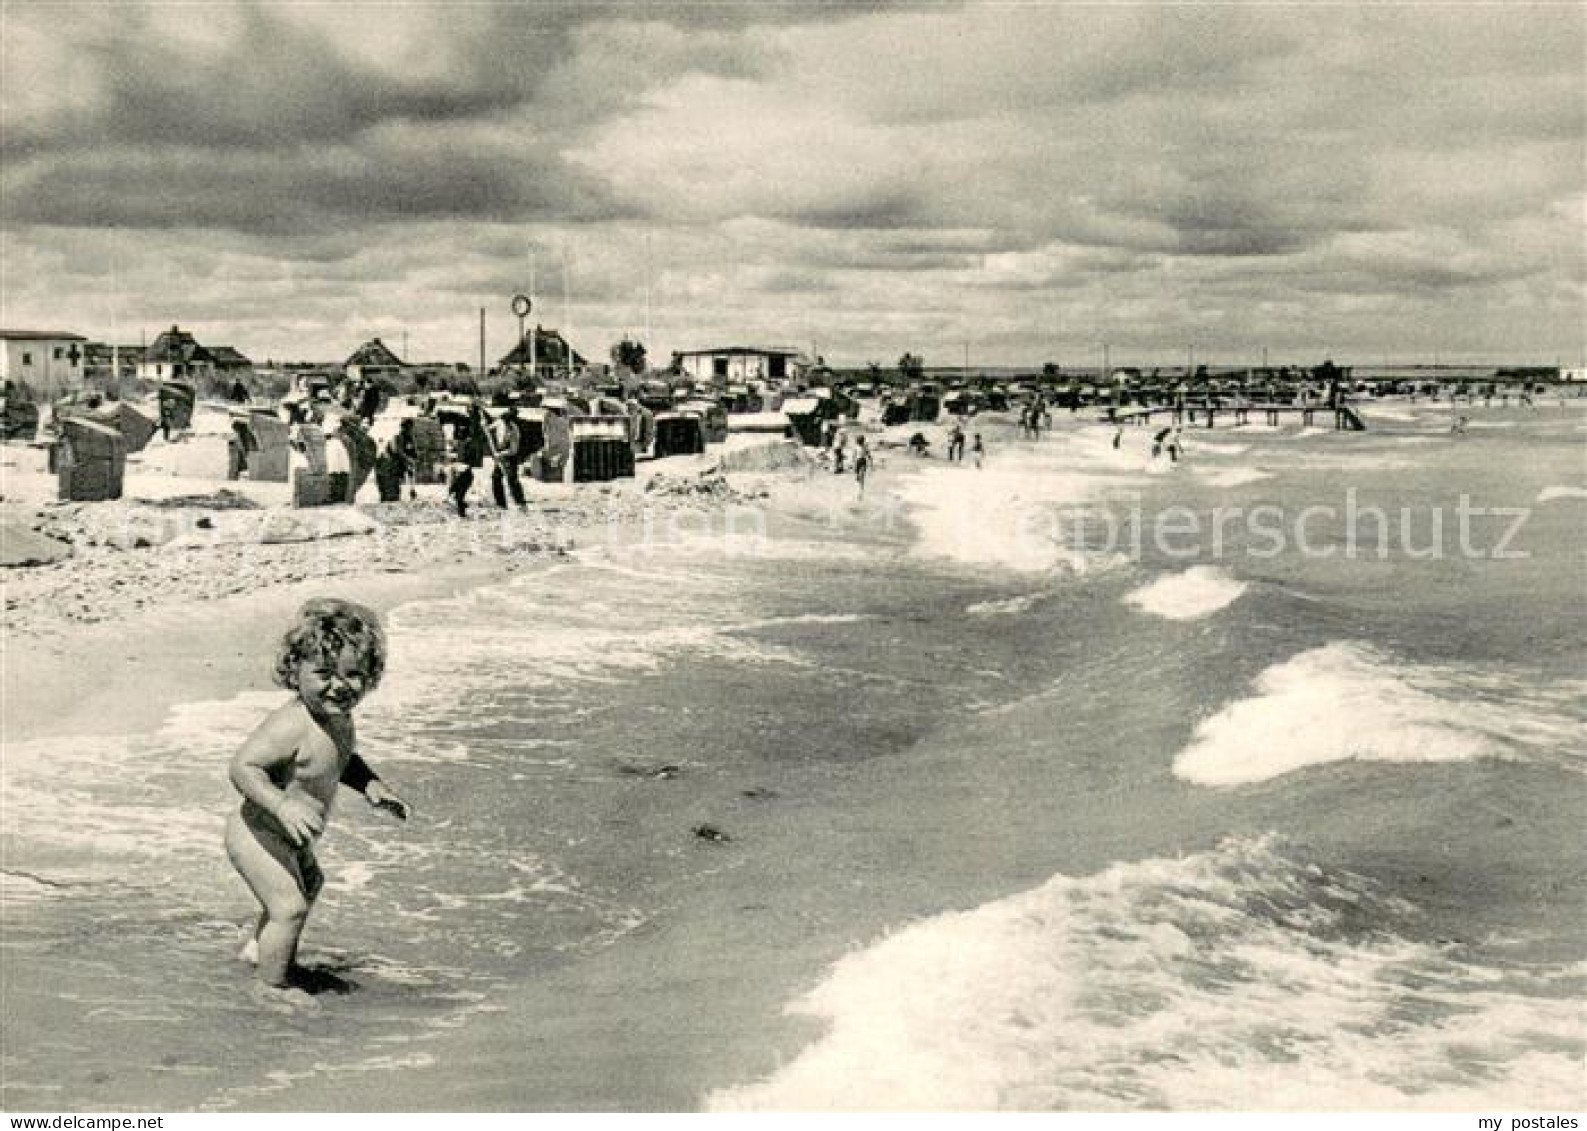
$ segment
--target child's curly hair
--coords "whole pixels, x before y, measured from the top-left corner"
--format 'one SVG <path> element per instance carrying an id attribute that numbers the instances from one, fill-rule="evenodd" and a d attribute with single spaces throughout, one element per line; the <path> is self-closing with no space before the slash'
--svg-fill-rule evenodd
<path id="1" fill-rule="evenodd" d="M 360 668 L 368 677 L 366 690 L 373 690 L 378 684 L 385 668 L 387 649 L 385 635 L 376 614 L 362 605 L 335 598 L 315 598 L 305 603 L 283 639 L 275 661 L 274 680 L 281 687 L 296 690 L 299 666 L 306 660 L 334 659 L 351 649 L 360 661 Z"/>

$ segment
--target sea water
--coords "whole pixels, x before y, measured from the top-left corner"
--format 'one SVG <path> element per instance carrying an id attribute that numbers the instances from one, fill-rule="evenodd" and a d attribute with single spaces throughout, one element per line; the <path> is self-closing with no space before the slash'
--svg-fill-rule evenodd
<path id="1" fill-rule="evenodd" d="M 396 610 L 389 677 L 358 713 L 364 752 L 417 808 L 400 826 L 344 795 L 319 850 L 329 879 L 301 955 L 333 987 L 313 1015 L 261 1012 L 234 957 L 253 907 L 220 851 L 228 757 L 281 695 L 266 692 L 183 706 L 154 734 L 12 743 L 3 762 L 5 1107 L 286 1107 L 308 1082 L 332 1081 L 360 1106 L 377 1106 L 382 1082 L 432 1071 L 467 1075 L 451 1050 L 460 1034 L 535 1032 L 519 1002 L 550 973 L 572 984 L 594 959 L 652 961 L 653 939 L 720 906 L 733 922 L 677 960 L 730 970 L 783 946 L 821 959 L 785 977 L 785 1012 L 816 1024 L 787 1063 L 657 1099 L 612 1074 L 595 1106 L 837 1109 L 1126 1109 L 1582 1106 L 1581 842 L 1587 717 L 1582 670 L 1583 441 L 1575 408 L 1492 413 L 1500 427 L 1453 438 L 1444 415 L 1399 406 L 1365 434 L 1189 430 L 1181 464 L 1148 456 L 1149 434 L 1067 421 L 1037 442 L 992 429 L 985 469 L 887 455 L 862 499 L 846 479 L 822 486 L 831 505 L 747 541 L 719 538 L 707 518 L 665 546 L 594 549 L 477 590 Z M 1213 511 L 1266 505 L 1306 519 L 1303 547 L 1232 517 L 1211 546 Z M 1468 514 L 1465 556 L 1455 511 L 1463 494 L 1478 508 L 1530 508 L 1508 558 L 1490 556 L 1513 517 Z M 1154 539 L 1150 525 L 1173 506 L 1199 519 L 1201 535 Z M 527 1089 L 511 1106 L 556 1109 L 567 1096 Z"/>

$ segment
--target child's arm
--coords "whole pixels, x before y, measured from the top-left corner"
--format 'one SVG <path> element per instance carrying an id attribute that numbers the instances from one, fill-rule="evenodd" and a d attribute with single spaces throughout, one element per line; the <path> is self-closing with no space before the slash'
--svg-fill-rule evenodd
<path id="1" fill-rule="evenodd" d="M 340 778 L 341 784 L 363 794 L 370 804 L 390 812 L 401 820 L 406 820 L 410 810 L 409 804 L 389 789 L 358 752 L 353 751 Z"/>
<path id="2" fill-rule="evenodd" d="M 291 799 L 271 778 L 270 770 L 293 763 L 302 735 L 302 723 L 288 707 L 272 713 L 247 739 L 232 760 L 229 769 L 230 780 L 243 796 L 275 817 L 294 844 L 303 845 L 323 831 L 324 817 L 304 801 Z"/>

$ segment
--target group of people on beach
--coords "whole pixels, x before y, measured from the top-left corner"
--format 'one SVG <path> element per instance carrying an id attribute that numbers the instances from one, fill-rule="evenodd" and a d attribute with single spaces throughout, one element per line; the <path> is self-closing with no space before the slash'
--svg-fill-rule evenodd
<path id="1" fill-rule="evenodd" d="M 829 420 L 824 427 L 822 437 L 824 449 L 830 453 L 834 475 L 843 475 L 848 467 L 851 456 L 848 431 L 835 420 Z M 866 481 L 871 470 L 872 456 L 866 437 L 862 434 L 857 434 L 853 437 L 852 468 L 860 493 L 864 492 Z"/>
<path id="2" fill-rule="evenodd" d="M 1051 428 L 1051 415 L 1045 398 L 1037 396 L 1022 407 L 1020 414 L 1020 429 L 1022 437 L 1034 439 L 1039 438 L 1043 428 Z"/>
<path id="3" fill-rule="evenodd" d="M 522 510 L 527 506 L 520 475 L 523 458 L 523 432 L 515 405 L 509 404 L 493 419 L 488 421 L 478 401 L 470 401 L 466 416 L 452 422 L 452 445 L 455 461 L 448 485 L 448 494 L 460 519 L 467 516 L 469 494 L 474 482 L 475 472 L 482 468 L 487 455 L 492 463 L 491 484 L 492 498 L 498 508 L 505 510 L 510 506 Z"/>

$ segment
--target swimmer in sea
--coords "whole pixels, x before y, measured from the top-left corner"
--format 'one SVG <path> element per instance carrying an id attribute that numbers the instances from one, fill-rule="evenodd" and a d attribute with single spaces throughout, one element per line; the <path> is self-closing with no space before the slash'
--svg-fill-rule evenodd
<path id="1" fill-rule="evenodd" d="M 313 1000 L 293 984 L 296 952 L 306 919 L 325 881 L 314 852 L 315 841 L 323 833 L 339 783 L 363 793 L 370 804 L 406 820 L 409 806 L 378 778 L 357 753 L 352 711 L 378 683 L 385 665 L 385 639 L 375 614 L 362 606 L 332 598 L 307 601 L 283 640 L 275 662 L 275 681 L 296 694 L 263 721 L 232 759 L 228 775 L 244 801 L 228 819 L 224 836 L 228 857 L 261 905 L 257 926 L 241 957 L 256 963 L 261 999 L 303 1004 Z"/>

